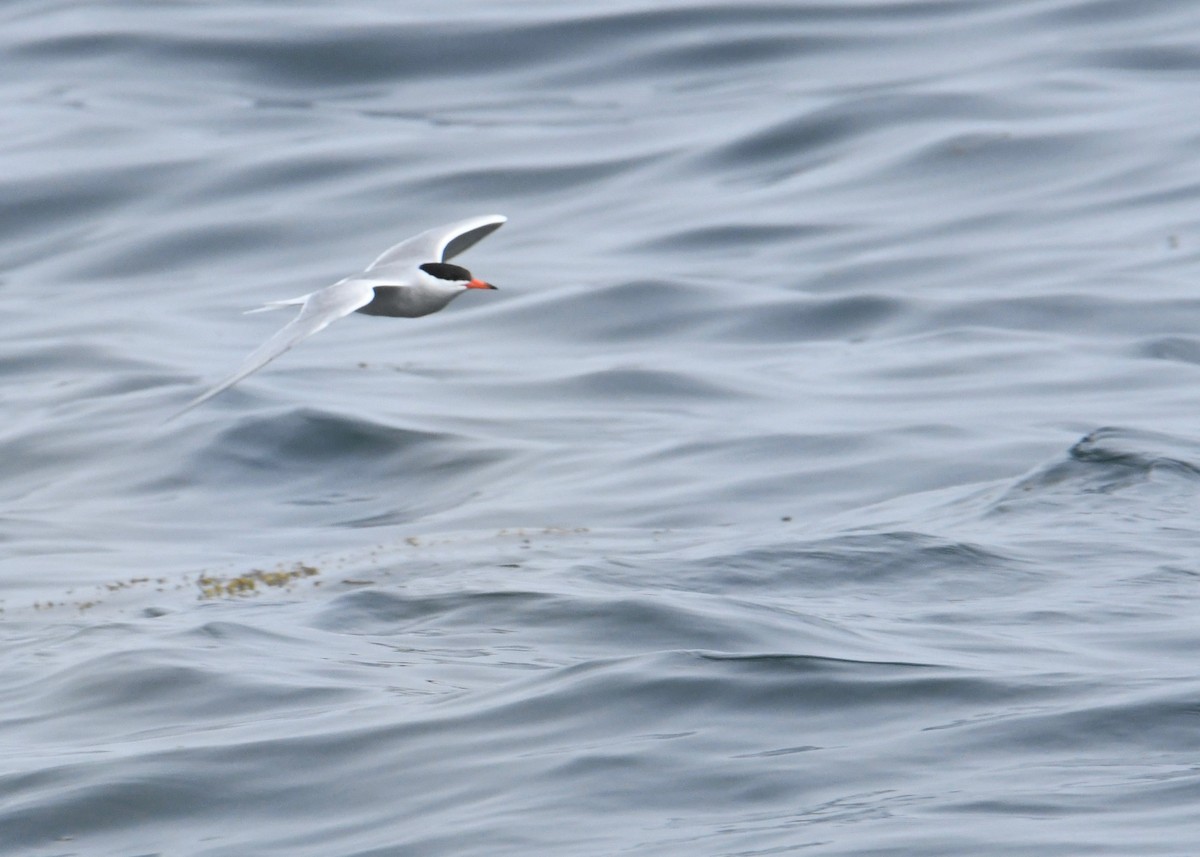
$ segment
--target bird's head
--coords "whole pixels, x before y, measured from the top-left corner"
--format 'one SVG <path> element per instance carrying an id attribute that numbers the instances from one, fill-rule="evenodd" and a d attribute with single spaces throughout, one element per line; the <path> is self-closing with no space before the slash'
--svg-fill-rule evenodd
<path id="1" fill-rule="evenodd" d="M 494 285 L 473 277 L 469 270 L 459 265 L 441 262 L 431 262 L 420 265 L 418 269 L 422 284 L 434 290 L 441 290 L 452 289 L 458 291 L 469 289 L 497 289 Z"/>

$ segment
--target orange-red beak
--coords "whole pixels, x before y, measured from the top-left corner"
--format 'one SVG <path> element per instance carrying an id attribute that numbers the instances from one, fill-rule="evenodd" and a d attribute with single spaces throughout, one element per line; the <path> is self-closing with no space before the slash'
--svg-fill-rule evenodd
<path id="1" fill-rule="evenodd" d="M 484 281 L 477 279 L 472 279 L 467 284 L 467 288 L 486 289 L 491 289 L 495 290 L 497 287 Z"/>

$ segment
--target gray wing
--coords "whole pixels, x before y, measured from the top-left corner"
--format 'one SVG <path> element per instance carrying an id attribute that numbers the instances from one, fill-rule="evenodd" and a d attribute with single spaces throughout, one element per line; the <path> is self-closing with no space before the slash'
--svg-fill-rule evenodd
<path id="1" fill-rule="evenodd" d="M 351 313 L 370 302 L 374 297 L 374 289 L 371 281 L 350 279 L 308 295 L 297 317 L 249 355 L 234 373 L 191 401 L 168 419 L 174 419 L 234 385 L 285 352 L 304 339 L 327 327 L 330 323 Z"/>
<path id="2" fill-rule="evenodd" d="M 430 261 L 446 261 L 463 252 L 493 232 L 506 222 L 507 218 L 501 215 L 483 215 L 431 229 L 389 248 L 369 265 L 366 271 L 402 262 L 408 262 L 417 265 Z"/>

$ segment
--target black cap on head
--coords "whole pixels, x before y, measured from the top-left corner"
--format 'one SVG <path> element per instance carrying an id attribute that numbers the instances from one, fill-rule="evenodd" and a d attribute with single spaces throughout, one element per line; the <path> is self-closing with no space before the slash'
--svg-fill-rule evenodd
<path id="1" fill-rule="evenodd" d="M 466 282 L 473 279 L 471 273 L 464 267 L 453 264 L 438 262 L 433 262 L 420 265 L 421 270 L 439 279 L 454 282 Z"/>

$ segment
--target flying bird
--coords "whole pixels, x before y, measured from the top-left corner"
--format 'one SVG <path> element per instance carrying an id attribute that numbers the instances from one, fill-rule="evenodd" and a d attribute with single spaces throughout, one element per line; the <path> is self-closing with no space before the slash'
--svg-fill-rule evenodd
<path id="1" fill-rule="evenodd" d="M 299 315 L 247 357 L 236 371 L 191 401 L 169 419 L 174 419 L 234 385 L 308 337 L 327 327 L 331 322 L 355 312 L 371 315 L 399 317 L 419 317 L 441 310 L 453 299 L 469 289 L 496 289 L 489 283 L 476 278 L 465 268 L 449 261 L 493 232 L 507 221 L 502 215 L 483 215 L 431 229 L 391 247 L 377 258 L 363 271 L 324 288 L 296 298 L 270 302 L 250 313 L 300 306 Z"/>

